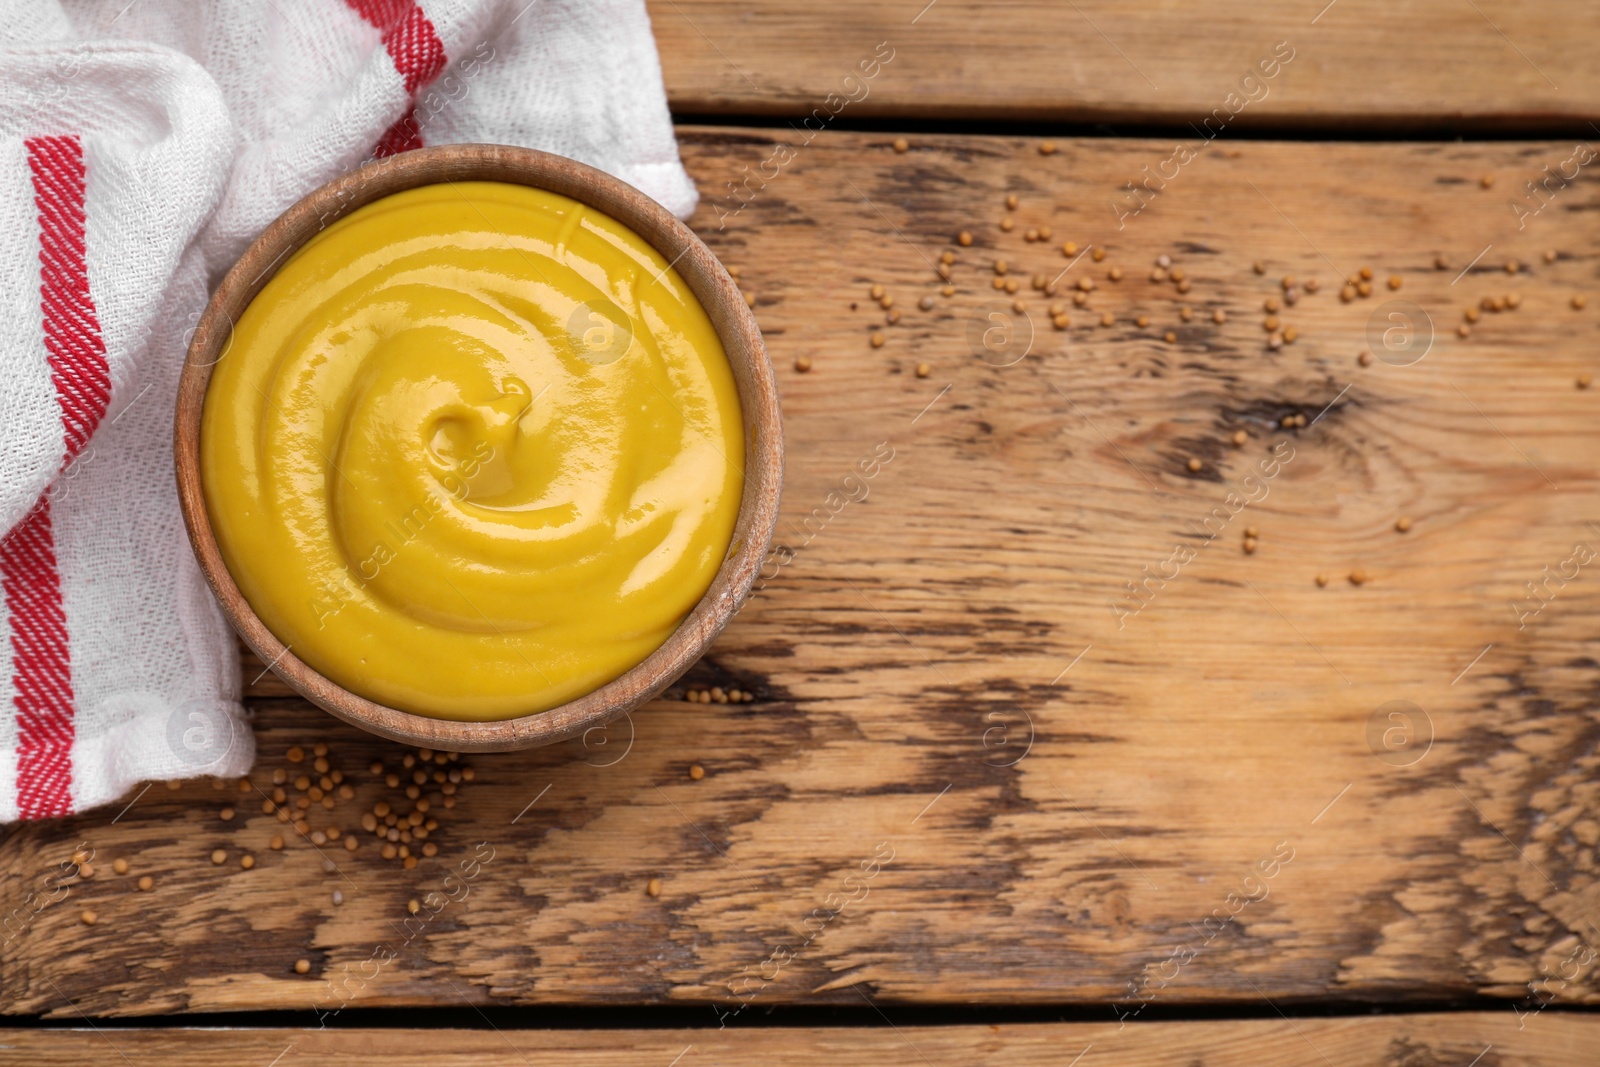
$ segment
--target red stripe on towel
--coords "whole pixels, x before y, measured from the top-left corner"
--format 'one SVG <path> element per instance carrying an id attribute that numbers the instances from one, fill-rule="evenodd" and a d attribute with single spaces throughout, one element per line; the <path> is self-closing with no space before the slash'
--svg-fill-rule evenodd
<path id="1" fill-rule="evenodd" d="M 20 818 L 50 818 L 70 813 L 75 709 L 70 653 L 48 492 L 0 544 L 0 584 L 9 614 L 13 688 L 18 730 L 17 801 Z M 89 286 L 86 258 L 86 172 L 81 141 L 74 135 L 29 138 L 26 143 L 40 231 L 40 293 L 44 342 L 61 416 L 64 438 L 63 469 L 80 453 L 105 414 L 112 391 L 104 344 Z"/>
<path id="2" fill-rule="evenodd" d="M 381 33 L 383 42 L 397 70 L 402 76 L 406 92 L 413 97 L 443 71 L 447 62 L 445 49 L 432 23 L 415 0 L 347 0 L 351 8 Z M 421 132 L 413 107 L 385 132 L 374 149 L 374 156 L 384 157 L 422 146 Z"/>

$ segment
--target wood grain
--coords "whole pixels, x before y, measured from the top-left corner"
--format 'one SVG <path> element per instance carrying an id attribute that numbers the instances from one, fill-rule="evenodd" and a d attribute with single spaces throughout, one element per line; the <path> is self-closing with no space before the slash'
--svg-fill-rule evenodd
<path id="1" fill-rule="evenodd" d="M 868 1063 L 892 1067 L 926 1067 L 930 1064 L 1063 1066 L 1082 1051 L 1086 1067 L 1297 1067 L 1310 1063 L 1342 1067 L 1416 1067 L 1430 1064 L 1495 1067 L 1588 1067 L 1600 1029 L 1600 1019 L 1554 1014 L 1520 1029 L 1509 1011 L 1329 1019 L 1319 1018 L 1166 1023 L 1118 1028 L 1113 1024 L 1047 1024 L 929 1027 L 642 1030 L 264 1030 L 0 1030 L 0 1046 L 18 1061 L 41 1067 L 81 1065 L 87 1054 L 185 1067 L 226 1062 L 263 1065 L 296 1057 L 330 1065 L 365 1065 L 380 1057 L 403 1063 L 424 1062 L 442 1067 L 476 1067 L 484 1063 L 535 1063 L 579 1067 L 665 1067 L 711 1063 L 754 1063 L 799 1067 Z"/>
<path id="2" fill-rule="evenodd" d="M 1107 205 L 1119 186 L 1171 146 L 1143 140 L 1069 141 L 1045 157 L 1031 140 L 920 136 L 900 155 L 881 136 L 826 134 L 804 149 L 743 211 L 720 220 L 709 200 L 694 225 L 750 290 L 781 380 L 789 458 L 778 540 L 792 550 L 687 680 L 751 690 L 755 703 L 699 705 L 668 694 L 597 735 L 526 753 L 466 758 L 476 771 L 429 839 L 440 851 L 411 871 L 380 859 L 370 838 L 326 875 L 312 847 L 265 848 L 282 826 L 258 804 L 288 746 L 326 740 L 359 796 L 321 817 L 345 827 L 391 790 L 366 769 L 401 752 L 280 694 L 269 675 L 251 688 L 261 759 L 245 802 L 202 782 L 137 795 L 130 808 L 15 829 L 0 846 L 2 915 L 15 915 L 81 840 L 96 849 L 97 875 L 12 923 L 0 956 L 0 1005 L 54 1016 L 452 1004 L 681 1003 L 719 1012 L 783 1003 L 1076 1003 L 1132 1014 L 1142 1005 L 1504 997 L 1523 1011 L 1595 1000 L 1599 837 L 1600 584 L 1593 562 L 1550 584 L 1536 616 L 1526 588 L 1597 542 L 1598 391 L 1574 386 L 1596 359 L 1597 286 L 1597 190 L 1582 177 L 1518 230 L 1506 191 L 1571 152 L 1565 143 L 1459 145 L 1250 143 L 1203 153 L 1120 230 Z M 1030 295 L 1037 339 L 1026 359 L 1001 368 L 979 357 L 997 255 L 1020 277 L 1067 267 L 1062 241 L 1108 246 L 1106 261 L 1083 257 L 1060 283 L 1099 279 L 1068 331 L 1054 332 Z M 688 129 L 684 153 L 703 190 L 714 190 L 773 151 L 768 133 Z M 1355 361 L 1389 298 L 1426 308 L 1439 336 L 1413 366 Z M 1270 352 L 1261 309 L 1286 274 L 1323 284 L 1280 315 L 1300 339 Z M 1121 625 L 1113 607 L 1178 547 L 1194 556 Z M 1230 517 L 1224 504 L 1282 441 L 1292 450 L 1257 501 Z M 1194 321 L 1182 322 L 1174 283 L 1146 280 L 1160 254 L 1187 272 Z M 944 250 L 958 251 L 954 296 L 919 310 Z M 1516 291 L 1521 303 L 1455 335 L 1467 304 Z M 1342 304 L 1336 282 L 1366 265 L 1383 295 Z M 867 295 L 884 284 L 905 317 L 891 328 Z M 1018 230 L 999 232 L 1007 192 L 1019 195 Z M 1417 704 L 1409 722 L 1387 718 L 1396 699 Z M 1259 551 L 1240 551 L 1245 527 L 1258 526 Z M 1021 236 L 1046 224 L 1049 246 Z"/>
<path id="3" fill-rule="evenodd" d="M 1160 122 L 1182 127 L 1208 116 L 1278 42 L 1287 42 L 1297 57 L 1249 103 L 1237 120 L 1237 128 L 1332 128 L 1440 130 L 1581 130 L 1600 113 L 1600 73 L 1587 58 L 1587 44 L 1600 36 L 1600 9 L 1582 2 L 1461 4 L 1440 0 L 1396 4 L 1375 0 L 1321 0 L 1273 5 L 1201 0 L 1176 7 L 1165 0 L 1023 0 L 999 5 L 972 0 L 790 4 L 744 0 L 654 0 L 649 5 L 672 109 L 679 114 L 775 114 L 800 118 L 826 106 L 829 93 L 852 99 L 839 116 L 1087 122 Z M 864 88 L 846 80 L 882 41 L 894 57 Z"/>

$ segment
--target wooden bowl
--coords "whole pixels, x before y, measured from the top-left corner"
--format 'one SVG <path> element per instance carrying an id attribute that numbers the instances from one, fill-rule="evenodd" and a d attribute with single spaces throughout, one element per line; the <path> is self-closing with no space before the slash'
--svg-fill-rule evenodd
<path id="1" fill-rule="evenodd" d="M 201 568 L 229 621 L 255 653 L 302 696 L 346 722 L 399 742 L 445 751 L 502 751 L 547 744 L 573 737 L 622 715 L 663 691 L 697 660 L 742 604 L 764 559 L 775 526 L 782 475 L 781 419 L 774 377 L 757 324 L 737 286 L 713 254 L 684 224 L 634 187 L 573 160 L 533 150 L 499 145 L 453 145 L 416 150 L 375 162 L 319 188 L 286 211 L 248 248 L 211 298 L 193 336 L 179 385 L 174 430 L 174 453 L 180 503 L 188 534 Z M 707 313 L 724 346 L 736 382 L 747 442 L 743 495 L 730 552 L 703 598 L 661 647 L 623 675 L 588 694 L 547 711 L 501 721 L 463 722 L 422 716 L 374 703 L 333 683 L 294 655 L 261 621 L 241 593 L 220 554 L 205 505 L 200 468 L 200 421 L 212 367 L 227 353 L 233 323 L 282 263 L 324 227 L 371 201 L 420 185 L 475 179 L 520 184 L 558 193 L 607 213 L 640 235 L 676 268 Z"/>

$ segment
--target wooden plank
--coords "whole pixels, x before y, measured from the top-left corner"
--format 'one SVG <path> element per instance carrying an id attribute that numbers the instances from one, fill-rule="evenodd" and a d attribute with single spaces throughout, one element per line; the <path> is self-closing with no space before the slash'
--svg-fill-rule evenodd
<path id="1" fill-rule="evenodd" d="M 1595 718 L 1600 586 L 1572 546 L 1600 544 L 1598 390 L 1574 387 L 1596 364 L 1600 300 L 1575 311 L 1570 298 L 1597 289 L 1597 190 L 1582 179 L 1519 229 L 1505 191 L 1570 152 L 1566 144 L 1244 146 L 1202 155 L 1120 230 L 1106 205 L 1124 179 L 1169 148 L 1140 140 L 1072 141 L 1045 157 L 1032 141 L 920 137 L 901 155 L 874 135 L 824 135 L 722 227 L 710 201 L 695 222 L 750 290 L 781 375 L 790 460 L 779 536 L 793 550 L 689 679 L 751 691 L 754 703 L 699 705 L 673 691 L 606 735 L 521 754 L 478 758 L 452 809 L 435 804 L 437 854 L 410 871 L 379 858 L 371 837 L 326 875 L 312 846 L 266 847 L 282 825 L 258 807 L 289 747 L 325 740 L 358 796 L 312 822 L 349 829 L 380 798 L 405 805 L 367 766 L 401 753 L 259 683 L 253 689 L 261 757 L 244 802 L 203 782 L 136 795 L 130 808 L 15 829 L 0 846 L 0 915 L 11 915 L 0 957 L 0 1003 L 14 1013 L 93 1014 L 469 1003 L 685 1003 L 722 1011 L 793 1002 L 1143 1003 L 1471 997 L 1594 1000 L 1600 785 Z M 1108 246 L 1103 263 L 1082 255 L 1060 284 L 1100 279 L 1063 333 L 1031 296 L 1034 348 L 1011 366 L 983 347 L 996 254 L 1020 277 L 1069 267 L 1061 241 Z M 1409 367 L 1355 360 L 1394 297 L 1416 302 L 1438 326 L 1430 352 Z M 772 151 L 765 133 L 686 130 L 685 153 L 701 186 L 713 190 Z M 1261 309 L 1284 274 L 1324 283 L 1279 314 L 1301 337 L 1270 352 Z M 1465 306 L 1514 290 L 1521 304 L 1455 336 Z M 46 883 L 81 840 L 96 849 L 93 880 Z M 1337 280 L 1371 264 L 1382 295 L 1341 303 Z M 1190 293 L 1147 278 L 1160 254 L 1188 273 Z M 957 251 L 954 298 L 936 297 L 933 261 Z M 866 295 L 883 283 L 906 316 L 892 328 Z M 1005 193 L 1019 194 L 1019 230 L 999 232 Z M 1233 517 L 1229 493 L 1256 499 Z"/>
<path id="2" fill-rule="evenodd" d="M 1600 116 L 1600 73 L 1587 57 L 1588 43 L 1600 36 L 1600 8 L 1573 0 L 1565 3 L 1344 0 L 1245 5 L 1216 0 L 1175 5 L 1165 0 L 1031 0 L 1002 4 L 968 0 L 794 4 L 721 0 L 656 0 L 649 4 L 671 105 L 678 114 L 772 114 L 800 118 L 825 107 L 815 122 L 871 117 L 993 119 L 1058 122 L 1158 122 L 1188 128 L 1238 93 L 1232 129 L 1308 128 L 1501 129 L 1526 135 L 1530 129 L 1575 130 L 1588 137 L 1586 121 Z M 1291 59 L 1274 78 L 1240 84 L 1282 41 Z M 894 57 L 868 80 L 849 81 L 877 53 Z"/>
<path id="3" fill-rule="evenodd" d="M 1481 1064 L 1490 1067 L 1589 1067 L 1600 1031 L 1600 1019 L 1554 1013 L 1520 1028 L 1513 1013 L 1505 1011 L 1345 1018 L 1290 1018 L 1137 1024 L 1119 1029 L 1115 1023 L 918 1027 L 745 1028 L 664 1030 L 394 1030 L 188 1029 L 0 1030 L 0 1051 L 36 1067 L 77 1067 L 89 1052 L 181 1067 L 229 1062 L 261 1065 L 312 1056 L 316 1063 L 357 1067 L 380 1055 L 446 1067 L 525 1062 L 580 1067 L 690 1067 L 694 1064 L 755 1062 L 802 1067 L 868 1062 L 893 1067 L 925 1067 L 929 1064 L 1064 1065 L 1070 1061 L 1096 1067 L 1290 1067 L 1323 1062 L 1333 1067 L 1367 1067 L 1372 1064 Z"/>

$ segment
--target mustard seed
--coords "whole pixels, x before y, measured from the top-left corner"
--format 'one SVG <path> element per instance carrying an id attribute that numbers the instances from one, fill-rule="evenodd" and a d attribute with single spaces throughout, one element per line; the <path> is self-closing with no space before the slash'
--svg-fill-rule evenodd
<path id="1" fill-rule="evenodd" d="M 1179 312 L 1180 321 L 1189 322 L 1193 319 L 1193 309 L 1186 305 L 1180 307 Z"/>
<path id="2" fill-rule="evenodd" d="M 1351 571 L 1348 577 L 1349 582 L 1353 585 L 1359 586 L 1364 584 L 1369 580 L 1367 572 L 1364 569 L 1358 568 Z"/>
<path id="3" fill-rule="evenodd" d="M 1264 319 L 1262 325 L 1265 332 L 1274 332 L 1280 327 L 1280 320 L 1275 316 L 1269 315 Z"/>
<path id="4" fill-rule="evenodd" d="M 931 368 L 930 364 L 925 362 L 917 364 L 915 371 L 917 378 L 927 378 L 931 372 Z"/>
<path id="5" fill-rule="evenodd" d="M 1188 459 L 1186 466 L 1190 472 L 1199 472 L 1203 466 L 1203 462 L 1198 458 L 1192 457 Z"/>
<path id="6" fill-rule="evenodd" d="M 1511 274 L 1516 274 L 1520 269 L 1520 265 L 1517 260 L 1513 259 L 1507 261 L 1504 267 L 1506 273 Z"/>
<path id="7" fill-rule="evenodd" d="M 275 851 L 281 851 L 284 847 L 284 837 L 280 834 L 275 834 L 269 842 L 269 848 Z"/>
<path id="8" fill-rule="evenodd" d="M 1077 283 L 1077 288 L 1082 291 L 1087 292 L 1092 291 L 1095 287 L 1095 283 L 1091 278 L 1083 277 Z"/>
<path id="9" fill-rule="evenodd" d="M 1237 447 L 1241 447 L 1247 443 L 1248 439 L 1248 434 L 1243 429 L 1235 431 L 1231 438 L 1233 445 Z"/>
<path id="10" fill-rule="evenodd" d="M 930 310 L 935 306 L 935 299 L 930 295 L 925 295 L 919 299 L 918 305 L 920 309 L 925 311 Z"/>
<path id="11" fill-rule="evenodd" d="M 1266 267 L 1263 261 L 1258 260 L 1253 263 L 1253 272 L 1258 275 L 1264 275 Z"/>
<path id="12" fill-rule="evenodd" d="M 1244 534 L 1244 538 L 1255 539 L 1259 538 L 1259 528 L 1254 526 L 1250 526 L 1245 529 Z"/>
<path id="13" fill-rule="evenodd" d="M 1103 327 L 1109 327 L 1114 325 L 1115 319 L 1113 314 L 1109 311 L 1103 313 L 1100 319 L 1100 325 Z"/>
<path id="14" fill-rule="evenodd" d="M 704 778 L 705 772 L 703 767 L 698 764 L 692 764 L 689 768 L 689 777 L 693 780 L 698 781 Z"/>
<path id="15" fill-rule="evenodd" d="M 794 362 L 794 369 L 798 372 L 803 373 L 810 372 L 812 365 L 812 360 L 808 357 L 803 355 L 796 358 Z"/>
<path id="16" fill-rule="evenodd" d="M 1363 280 L 1357 284 L 1356 288 L 1359 295 L 1364 298 L 1370 296 L 1372 292 L 1372 287 L 1370 282 Z"/>
<path id="17" fill-rule="evenodd" d="M 901 312 L 897 309 L 890 309 L 886 314 L 885 318 L 887 324 L 892 325 L 897 324 L 900 320 L 902 316 Z"/>
<path id="18" fill-rule="evenodd" d="M 1000 220 L 999 227 L 1003 232 L 1011 232 L 1015 225 L 1014 220 L 1009 217 L 1005 217 Z"/>
<path id="19" fill-rule="evenodd" d="M 943 296 L 948 298 L 954 296 L 956 291 L 955 287 L 950 285 L 946 285 L 939 290 Z"/>
<path id="20" fill-rule="evenodd" d="M 1326 587 L 1329 580 L 1326 574 L 1319 574 L 1315 576 L 1315 583 L 1320 587 Z"/>
<path id="21" fill-rule="evenodd" d="M 1166 343 L 1171 344 L 1176 343 L 1177 339 L 1177 336 L 1175 332 L 1170 330 L 1164 333 L 1163 338 Z"/>
<path id="22" fill-rule="evenodd" d="M 412 899 L 407 902 L 406 908 L 408 912 L 413 915 L 418 914 L 421 909 L 420 901 Z"/>
<path id="23" fill-rule="evenodd" d="M 1399 532 L 1408 532 L 1412 527 L 1412 520 L 1408 517 L 1402 516 L 1395 522 L 1395 529 Z"/>
<path id="24" fill-rule="evenodd" d="M 1391 275 L 1388 279 L 1387 283 L 1389 290 L 1398 290 L 1402 287 L 1403 281 L 1402 277 L 1398 275 Z"/>
<path id="25" fill-rule="evenodd" d="M 1004 282 L 1003 287 L 1007 293 L 1014 294 L 1020 289 L 1020 283 L 1014 278 L 1007 278 Z"/>
<path id="26" fill-rule="evenodd" d="M 214 865 L 222 865 L 227 860 L 227 854 L 225 850 L 221 849 L 216 849 L 211 854 L 211 860 Z"/>
<path id="27" fill-rule="evenodd" d="M 1176 291 L 1181 294 L 1190 292 L 1191 284 L 1189 280 L 1185 279 L 1178 282 L 1176 286 Z"/>
<path id="28" fill-rule="evenodd" d="M 1038 231 L 1039 239 L 1042 241 L 1047 241 L 1051 239 L 1052 233 L 1050 226 L 1041 226 Z"/>
<path id="29" fill-rule="evenodd" d="M 1114 282 L 1120 281 L 1123 277 L 1123 270 L 1119 267 L 1112 267 L 1107 272 L 1108 279 Z"/>
<path id="30" fill-rule="evenodd" d="M 138 890 L 147 892 L 153 889 L 154 883 L 153 878 L 147 875 L 140 878 L 137 883 Z"/>
<path id="31" fill-rule="evenodd" d="M 1357 358 L 1358 364 L 1364 367 L 1370 366 L 1373 361 L 1372 353 L 1368 350 L 1363 349 L 1359 354 Z"/>
<path id="32" fill-rule="evenodd" d="M 1061 250 L 1064 256 L 1069 258 L 1077 255 L 1078 251 L 1078 245 L 1074 242 L 1068 241 L 1061 246 Z"/>
<path id="33" fill-rule="evenodd" d="M 251 855 L 247 854 L 241 857 L 240 864 L 243 869 L 248 870 L 253 868 L 255 864 L 255 858 Z"/>
<path id="34" fill-rule="evenodd" d="M 1465 324 L 1462 324 L 1457 327 L 1458 336 L 1464 339 L 1470 336 L 1471 331 L 1469 326 Z"/>
<path id="35" fill-rule="evenodd" d="M 1038 150 L 1041 155 L 1052 155 L 1056 150 L 1056 144 L 1052 141 L 1044 141 L 1039 144 Z"/>
<path id="36" fill-rule="evenodd" d="M 1574 309 L 1583 309 L 1587 303 L 1587 296 L 1581 295 L 1576 295 L 1571 298 L 1571 307 Z"/>
<path id="37" fill-rule="evenodd" d="M 1313 293 L 1317 292 L 1320 286 L 1319 280 L 1313 277 L 1306 280 L 1303 285 L 1304 290 L 1308 293 Z"/>
<path id="38" fill-rule="evenodd" d="M 909 144 L 907 140 L 903 138 L 897 138 L 892 144 L 893 150 L 897 153 L 905 153 L 909 148 Z"/>
<path id="39" fill-rule="evenodd" d="M 992 279 L 992 287 L 997 290 L 1002 290 L 1004 287 L 1004 279 L 997 276 Z"/>
<path id="40" fill-rule="evenodd" d="M 85 862 L 78 867 L 78 874 L 81 879 L 87 880 L 92 879 L 95 875 L 95 868 L 91 863 Z"/>
<path id="41" fill-rule="evenodd" d="M 1025 241 L 1031 243 L 1040 239 L 1039 231 L 1035 228 L 1031 228 L 1025 231 L 1024 237 Z"/>
<path id="42" fill-rule="evenodd" d="M 1140 314 L 1135 320 L 1136 326 L 1143 328 L 1148 326 L 1149 322 L 1149 316 Z"/>
<path id="43" fill-rule="evenodd" d="M 129 869 L 129 865 L 126 859 L 119 858 L 113 861 L 112 869 L 115 874 L 120 875 L 126 875 Z"/>
<path id="44" fill-rule="evenodd" d="M 1479 321 L 1480 313 L 1478 307 L 1468 307 L 1464 312 L 1464 318 L 1467 323 L 1475 323 Z"/>
<path id="45" fill-rule="evenodd" d="M 961 231 L 957 236 L 957 244 L 963 247 L 969 247 L 973 242 L 973 237 L 971 233 L 967 231 Z"/>
<path id="46" fill-rule="evenodd" d="M 1060 313 L 1052 316 L 1052 324 L 1055 329 L 1060 330 L 1064 330 L 1068 328 L 1070 324 L 1070 318 L 1064 313 Z"/>
<path id="47" fill-rule="evenodd" d="M 1287 326 L 1282 332 L 1282 339 L 1284 344 L 1293 344 L 1296 340 L 1298 336 L 1296 328 L 1292 326 Z"/>
<path id="48" fill-rule="evenodd" d="M 1576 383 L 1578 389 L 1585 390 L 1589 388 L 1592 383 L 1592 375 L 1585 373 L 1578 376 Z"/>
<path id="49" fill-rule="evenodd" d="M 90 926 L 95 925 L 98 921 L 98 916 L 96 912 L 90 909 L 85 909 L 80 914 L 80 920 L 83 925 Z"/>
<path id="50" fill-rule="evenodd" d="M 1340 292 L 1340 298 L 1341 302 L 1348 303 L 1354 300 L 1358 294 L 1353 285 L 1345 285 Z"/>
<path id="51" fill-rule="evenodd" d="M 1513 292 L 1505 296 L 1504 301 L 1506 307 L 1513 310 L 1519 308 L 1522 301 L 1521 294 Z"/>
<path id="52" fill-rule="evenodd" d="M 1544 261 L 1547 263 L 1554 263 L 1558 257 L 1558 254 L 1556 250 L 1550 249 L 1552 250 L 1546 250 L 1543 254 Z"/>
<path id="53" fill-rule="evenodd" d="M 886 294 L 877 301 L 882 309 L 888 310 L 893 307 L 894 302 L 894 298 L 892 294 Z"/>
<path id="54" fill-rule="evenodd" d="M 1245 554 L 1255 554 L 1259 543 L 1253 538 L 1246 537 L 1242 543 L 1242 549 Z"/>
<path id="55" fill-rule="evenodd" d="M 1005 205 L 1008 210 L 1016 210 L 1019 205 L 1019 198 L 1014 194 L 1008 194 L 1005 199 Z"/>
<path id="56" fill-rule="evenodd" d="M 1213 311 L 1212 318 L 1214 323 L 1218 324 L 1222 324 L 1226 322 L 1226 312 L 1222 309 L 1218 308 Z"/>
<path id="57" fill-rule="evenodd" d="M 305 959 L 299 959 L 293 965 L 293 969 L 295 973 L 302 975 L 309 973 L 311 966 L 310 961 Z"/>
<path id="58" fill-rule="evenodd" d="M 220 818 L 224 821 L 232 821 L 235 816 L 235 810 L 231 807 L 224 807 L 219 814 Z"/>
<path id="59" fill-rule="evenodd" d="M 1264 311 L 1268 313 L 1274 313 L 1279 311 L 1281 306 L 1277 297 L 1273 296 L 1269 296 L 1265 300 L 1263 304 Z"/>
<path id="60" fill-rule="evenodd" d="M 1481 188 L 1488 189 L 1493 187 L 1495 180 L 1494 174 L 1484 174 L 1480 180 Z"/>
<path id="61" fill-rule="evenodd" d="M 886 339 L 883 333 L 875 331 L 871 334 L 869 339 L 870 343 L 873 348 L 881 348 L 884 344 Z"/>
<path id="62" fill-rule="evenodd" d="M 1096 262 L 1103 261 L 1106 255 L 1106 250 L 1102 247 L 1096 246 L 1091 253 L 1091 259 Z"/>
<path id="63" fill-rule="evenodd" d="M 290 763 L 299 763 L 303 761 L 305 756 L 303 749 L 297 746 L 287 749 L 286 757 Z"/>
<path id="64" fill-rule="evenodd" d="M 653 898 L 660 896 L 661 888 L 661 883 L 659 878 L 652 878 L 647 881 L 646 889 L 647 895 Z"/>
<path id="65" fill-rule="evenodd" d="M 1366 265 L 1360 268 L 1358 273 L 1361 280 L 1369 281 L 1373 279 L 1374 273 L 1372 269 Z"/>

